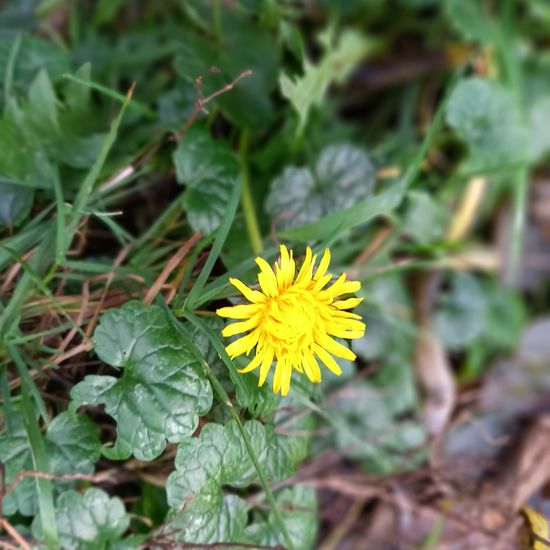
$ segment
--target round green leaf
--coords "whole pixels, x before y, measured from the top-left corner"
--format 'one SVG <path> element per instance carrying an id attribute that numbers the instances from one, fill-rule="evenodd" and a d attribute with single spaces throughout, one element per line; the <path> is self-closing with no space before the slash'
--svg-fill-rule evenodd
<path id="1" fill-rule="evenodd" d="M 266 209 L 281 229 L 299 227 L 318 220 L 324 216 L 351 207 L 359 201 L 371 195 L 375 181 L 375 170 L 367 155 L 360 148 L 347 144 L 326 147 L 322 152 L 313 170 L 307 168 L 287 167 L 281 176 L 272 181 L 270 191 L 266 201 Z"/>
<path id="2" fill-rule="evenodd" d="M 73 414 L 69 412 L 62 412 L 50 424 L 45 437 L 45 446 L 48 459 L 48 472 L 58 475 L 82 473 L 89 474 L 93 472 L 95 463 L 99 458 L 101 446 L 98 427 L 84 415 Z M 6 466 L 6 483 L 10 484 L 21 470 L 34 470 L 31 452 L 26 432 L 20 417 L 16 414 L 14 432 L 8 435 L 0 436 L 0 459 Z M 3 511 L 5 515 L 12 515 L 18 511 L 22 514 L 32 516 L 38 512 L 38 500 L 35 480 L 31 478 L 24 478 L 3 500 Z M 58 481 L 54 481 L 55 486 L 59 487 L 63 484 Z"/>
<path id="3" fill-rule="evenodd" d="M 518 106 L 509 92 L 500 83 L 477 77 L 472 77 L 463 80 L 457 85 L 449 99 L 446 110 L 447 123 L 455 129 L 457 133 L 469 146 L 472 155 L 478 159 L 494 166 L 501 162 L 509 163 L 526 159 L 528 142 L 528 132 L 519 112 Z"/>
<path id="4" fill-rule="evenodd" d="M 310 550 L 315 542 L 318 528 L 317 503 L 316 491 L 312 488 L 301 485 L 296 485 L 279 492 L 276 497 L 276 501 L 282 513 L 283 520 L 290 537 L 296 550 Z M 251 524 L 245 531 L 249 539 L 255 543 L 260 545 L 277 547 L 285 543 L 280 534 L 273 516 L 271 512 L 266 520 Z"/>
<path id="5" fill-rule="evenodd" d="M 67 491 L 60 495 L 56 504 L 56 520 L 61 546 L 69 550 L 95 550 L 99 548 L 110 548 L 112 544 L 118 541 L 129 526 L 129 519 L 122 501 L 116 497 L 110 498 L 108 494 L 98 488 L 88 488 L 84 494 L 73 491 Z M 42 536 L 42 529 L 38 515 L 33 525 L 33 535 L 40 540 Z"/>
<path id="6" fill-rule="evenodd" d="M 248 504 L 237 496 L 224 494 L 222 486 L 245 487 L 256 481 L 258 476 L 236 422 L 231 420 L 224 426 L 210 422 L 204 426 L 198 438 L 188 438 L 179 444 L 175 463 L 176 469 L 169 477 L 166 485 L 168 504 L 175 510 L 167 527 L 168 531 L 178 530 L 175 540 L 202 543 L 247 541 L 243 531 L 247 523 Z M 305 458 L 308 438 L 304 436 L 289 436 L 276 434 L 273 427 L 266 427 L 258 421 L 252 420 L 245 423 L 244 427 L 247 438 L 252 446 L 261 466 L 271 480 L 281 479 L 292 474 L 300 460 Z M 296 423 L 310 422 L 309 415 L 299 417 L 277 426 L 290 431 L 298 429 Z"/>
<path id="7" fill-rule="evenodd" d="M 184 204 L 189 222 L 194 230 L 200 230 L 205 234 L 209 234 L 216 230 L 224 214 L 232 190 L 240 171 L 239 164 L 227 142 L 214 140 L 207 131 L 201 128 L 192 128 L 179 143 L 173 157 L 178 182 L 185 184 L 187 188 L 184 199 Z"/>
<path id="8" fill-rule="evenodd" d="M 451 280 L 451 290 L 441 296 L 439 306 L 435 316 L 435 328 L 440 339 L 448 348 L 457 349 L 466 346 L 481 334 L 486 324 L 486 300 L 483 290 L 473 276 L 462 274 L 454 274 Z"/>
<path id="9" fill-rule="evenodd" d="M 151 460 L 161 454 L 167 441 L 178 442 L 191 435 L 198 426 L 199 417 L 207 413 L 212 404 L 212 390 L 200 365 L 186 343 L 170 321 L 163 309 L 158 306 L 146 306 L 139 302 L 132 301 L 117 309 L 110 310 L 103 315 L 94 335 L 97 355 L 108 364 L 123 369 L 120 379 L 110 376 L 88 376 L 72 389 L 71 395 L 77 404 L 104 404 L 106 412 L 117 421 L 117 438 L 114 446 L 103 450 L 105 455 L 113 459 L 124 459 L 132 454 L 140 460 Z"/>

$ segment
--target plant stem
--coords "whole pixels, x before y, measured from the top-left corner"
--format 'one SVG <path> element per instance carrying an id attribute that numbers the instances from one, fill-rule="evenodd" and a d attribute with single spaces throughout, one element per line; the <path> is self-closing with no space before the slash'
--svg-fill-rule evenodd
<path id="1" fill-rule="evenodd" d="M 241 204 L 244 214 L 246 227 L 250 243 L 254 254 L 260 254 L 263 248 L 261 235 L 253 201 L 250 185 L 250 172 L 247 157 L 250 133 L 248 129 L 244 129 L 241 134 L 239 148 L 242 170 L 242 179 Z"/>

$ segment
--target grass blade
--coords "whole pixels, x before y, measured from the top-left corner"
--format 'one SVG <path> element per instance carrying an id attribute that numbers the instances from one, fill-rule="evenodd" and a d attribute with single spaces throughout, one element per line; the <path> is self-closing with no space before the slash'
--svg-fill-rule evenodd
<path id="1" fill-rule="evenodd" d="M 182 310 L 192 311 L 198 302 L 205 284 L 211 272 L 224 244 L 236 213 L 240 199 L 242 182 L 239 177 L 236 181 L 229 199 L 226 211 L 222 219 L 209 255 L 205 264 L 194 285 L 188 295 L 184 303 Z"/>
<path id="2" fill-rule="evenodd" d="M 60 548 L 58 537 L 56 522 L 56 517 L 53 496 L 52 482 L 48 479 L 36 477 L 35 479 L 38 495 L 39 510 L 44 537 L 48 550 L 56 550 Z M 24 422 L 31 451 L 34 469 L 43 472 L 48 472 L 48 461 L 42 434 L 40 430 L 33 405 L 26 390 L 25 386 L 22 387 L 22 410 Z"/>

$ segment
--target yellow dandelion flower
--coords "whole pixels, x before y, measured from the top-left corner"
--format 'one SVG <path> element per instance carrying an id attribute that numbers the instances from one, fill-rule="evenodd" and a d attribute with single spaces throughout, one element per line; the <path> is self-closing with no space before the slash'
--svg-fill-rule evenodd
<path id="1" fill-rule="evenodd" d="M 291 252 L 283 244 L 280 248 L 280 257 L 273 270 L 265 259 L 255 258 L 260 269 L 258 280 L 261 291 L 252 289 L 236 279 L 230 278 L 230 283 L 238 289 L 250 303 L 217 309 L 218 316 L 239 320 L 226 326 L 222 332 L 225 337 L 248 333 L 226 346 L 226 351 L 232 359 L 243 354 L 249 355 L 255 346 L 255 355 L 241 373 L 248 373 L 260 367 L 259 386 L 263 385 L 273 362 L 276 361 L 272 391 L 286 395 L 289 390 L 292 371 L 304 372 L 313 383 L 322 381 L 318 359 L 337 376 L 342 372 L 333 356 L 353 360 L 357 357 L 351 350 L 333 338 L 361 338 L 364 334 L 365 326 L 359 315 L 346 311 L 358 305 L 363 299 L 351 297 L 340 299 L 342 295 L 353 294 L 361 288 L 358 281 L 347 281 L 345 273 L 327 287 L 333 276 L 327 272 L 330 260 L 330 251 L 326 249 L 317 269 L 313 270 L 317 256 L 307 247 L 304 261 L 296 276 L 296 265 Z"/>

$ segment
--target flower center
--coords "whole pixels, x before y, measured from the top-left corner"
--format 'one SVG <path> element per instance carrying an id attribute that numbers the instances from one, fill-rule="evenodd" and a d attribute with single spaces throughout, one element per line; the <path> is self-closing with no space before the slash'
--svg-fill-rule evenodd
<path id="1" fill-rule="evenodd" d="M 310 347 L 314 341 L 313 335 L 319 317 L 316 313 L 315 304 L 310 294 L 302 289 L 291 287 L 277 296 L 271 298 L 266 306 L 264 322 L 265 331 L 275 348 L 281 351 L 289 351 L 304 347 Z"/>

